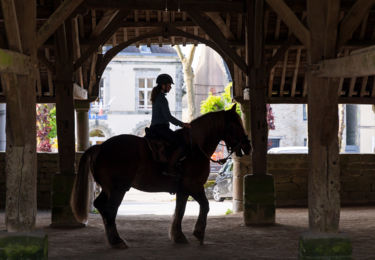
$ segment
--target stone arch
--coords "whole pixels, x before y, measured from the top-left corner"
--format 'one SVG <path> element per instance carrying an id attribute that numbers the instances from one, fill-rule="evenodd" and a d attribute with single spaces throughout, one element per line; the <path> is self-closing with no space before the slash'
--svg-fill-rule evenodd
<path id="1" fill-rule="evenodd" d="M 114 136 L 114 134 L 110 128 L 106 123 L 102 122 L 97 122 L 93 123 L 90 123 L 89 127 L 90 131 L 90 135 L 92 131 L 97 130 L 101 131 L 104 135 L 104 137 L 99 139 L 105 141 L 106 140 L 113 136 Z M 92 139 L 91 137 L 90 139 Z"/>
<path id="2" fill-rule="evenodd" d="M 145 134 L 145 128 L 149 126 L 150 125 L 150 121 L 148 120 L 143 120 L 145 121 L 138 122 L 132 131 L 133 134 L 137 136 L 143 137 Z"/>

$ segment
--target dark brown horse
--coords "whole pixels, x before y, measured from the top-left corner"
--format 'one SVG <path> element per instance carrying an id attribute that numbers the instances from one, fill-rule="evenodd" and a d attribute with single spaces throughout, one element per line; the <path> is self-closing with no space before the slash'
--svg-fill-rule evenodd
<path id="1" fill-rule="evenodd" d="M 102 190 L 98 197 L 94 200 L 94 205 L 102 216 L 108 241 L 112 247 L 127 248 L 125 241 L 121 239 L 118 234 L 115 222 L 118 208 L 126 192 L 132 187 L 142 191 L 153 192 L 165 192 L 176 193 L 176 207 L 169 235 L 171 240 L 176 243 L 187 243 L 187 240 L 181 229 L 181 224 L 189 194 L 200 204 L 200 210 L 193 234 L 202 244 L 204 239 L 209 203 L 204 192 L 204 185 L 208 177 L 210 168 L 209 164 L 210 158 L 219 142 L 223 139 L 230 150 L 235 151 L 237 155 L 241 156 L 243 152 L 249 155 L 251 148 L 250 143 L 246 135 L 240 118 L 236 112 L 234 106 L 231 110 L 208 113 L 191 122 L 191 129 L 181 129 L 176 132 L 186 141 L 191 149 L 180 167 L 182 176 L 179 181 L 174 177 L 162 175 L 163 168 L 161 164 L 153 161 L 151 152 L 145 138 L 129 135 L 121 135 L 110 138 L 102 144 L 93 146 L 85 151 L 80 161 L 78 171 L 72 193 L 71 204 L 74 214 L 78 221 L 86 221 L 88 216 L 88 178 L 90 170 L 96 182 L 101 186 Z"/>

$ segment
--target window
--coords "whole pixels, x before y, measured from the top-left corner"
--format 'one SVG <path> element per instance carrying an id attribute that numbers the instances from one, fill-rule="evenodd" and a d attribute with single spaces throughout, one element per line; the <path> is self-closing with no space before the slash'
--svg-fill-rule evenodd
<path id="1" fill-rule="evenodd" d="M 151 95 L 152 89 L 154 85 L 155 78 L 138 78 L 138 110 L 151 110 L 152 106 L 150 98 L 151 98 Z"/>
<path id="2" fill-rule="evenodd" d="M 270 149 L 275 147 L 279 147 L 280 145 L 280 138 L 269 138 L 268 141 L 268 148 L 266 149 Z"/>

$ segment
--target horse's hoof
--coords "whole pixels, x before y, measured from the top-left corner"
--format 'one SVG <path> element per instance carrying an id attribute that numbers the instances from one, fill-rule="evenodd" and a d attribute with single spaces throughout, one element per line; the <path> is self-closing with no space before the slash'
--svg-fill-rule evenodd
<path id="1" fill-rule="evenodd" d="M 114 249 L 126 249 L 128 248 L 127 244 L 123 241 L 115 244 L 111 244 L 111 247 Z"/>
<path id="2" fill-rule="evenodd" d="M 172 241 L 177 244 L 187 244 L 189 243 L 185 236 L 186 235 L 181 234 L 183 235 L 179 235 L 171 238 Z"/>
<path id="3" fill-rule="evenodd" d="M 204 244 L 204 233 L 195 230 L 193 233 L 193 234 L 198 240 L 201 246 L 202 245 Z"/>

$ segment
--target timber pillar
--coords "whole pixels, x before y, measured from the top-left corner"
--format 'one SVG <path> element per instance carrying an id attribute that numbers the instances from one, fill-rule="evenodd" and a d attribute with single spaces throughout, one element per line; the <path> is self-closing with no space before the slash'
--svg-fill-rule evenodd
<path id="1" fill-rule="evenodd" d="M 70 28 L 63 24 L 57 31 L 55 35 L 56 55 L 56 78 L 55 82 L 56 90 L 56 113 L 59 160 L 59 173 L 55 174 L 53 179 L 52 200 L 52 220 L 51 227 L 64 228 L 81 227 L 85 225 L 76 221 L 70 206 L 70 201 L 71 193 L 75 177 L 75 156 L 76 152 L 75 145 L 75 121 L 74 116 L 73 79 L 73 66 L 72 62 L 71 51 L 68 51 L 69 47 L 67 43 L 67 36 L 70 32 L 66 32 L 65 27 Z"/>
<path id="2" fill-rule="evenodd" d="M 267 157 L 268 131 L 266 101 L 266 86 L 265 81 L 264 50 L 263 28 L 264 22 L 264 1 L 260 0 L 247 0 L 246 39 L 246 56 L 249 71 L 246 80 L 250 90 L 250 127 L 252 147 L 253 149 L 251 156 L 252 170 L 252 174 L 246 175 L 244 179 L 244 219 L 245 225 L 266 225 L 275 223 L 275 197 L 273 176 L 267 174 Z"/>
<path id="3" fill-rule="evenodd" d="M 249 155 L 243 155 L 242 157 L 238 157 L 235 155 L 233 155 L 233 212 L 243 212 L 243 198 L 244 190 L 243 186 L 244 182 L 244 175 L 251 173 L 251 166 L 250 168 L 251 156 Z M 246 132 L 249 136 L 250 130 L 250 117 L 249 102 L 241 102 L 242 121 Z"/>

